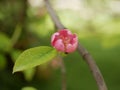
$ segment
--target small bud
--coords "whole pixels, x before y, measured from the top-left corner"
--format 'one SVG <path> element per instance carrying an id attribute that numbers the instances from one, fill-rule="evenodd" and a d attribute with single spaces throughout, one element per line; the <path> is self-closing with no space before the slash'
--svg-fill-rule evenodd
<path id="1" fill-rule="evenodd" d="M 75 51 L 78 45 L 78 36 L 77 38 L 76 34 L 72 34 L 71 31 L 67 30 L 69 29 L 64 29 L 62 30 L 61 30 L 57 32 L 52 35 L 51 42 L 52 46 L 58 50 L 59 51 L 66 53 L 70 53 Z"/>

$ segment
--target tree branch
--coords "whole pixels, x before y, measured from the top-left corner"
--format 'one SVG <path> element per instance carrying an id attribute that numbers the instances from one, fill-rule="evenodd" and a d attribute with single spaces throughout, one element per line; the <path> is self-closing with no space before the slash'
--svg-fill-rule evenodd
<path id="1" fill-rule="evenodd" d="M 100 71 L 93 58 L 92 57 L 84 47 L 83 47 L 79 42 L 78 47 L 77 49 L 79 53 L 83 58 L 88 65 L 89 67 L 91 72 L 92 72 L 94 79 L 95 79 L 98 86 L 98 89 L 101 90 L 107 90 L 107 86 L 106 85 L 103 77 Z M 59 19 L 51 5 L 49 1 L 50 0 L 44 0 L 46 5 L 47 11 L 48 9 L 49 15 L 50 15 L 52 20 L 57 28 L 58 29 L 64 29 L 65 28 L 64 25 L 63 26 Z"/>
<path id="2" fill-rule="evenodd" d="M 49 1 L 50 0 L 44 0 L 46 5 L 46 7 L 48 11 L 50 16 L 51 16 L 52 20 L 54 23 L 56 28 L 59 29 L 65 29 L 64 25 L 60 22 L 59 18 L 56 14 Z"/>
<path id="3" fill-rule="evenodd" d="M 83 58 L 86 62 L 88 65 L 90 69 L 90 70 L 92 73 L 94 77 L 94 79 L 95 79 L 98 86 L 99 90 L 107 90 L 107 87 L 103 77 L 97 65 L 92 57 L 84 47 L 79 43 L 78 47 L 78 51 L 80 55 L 81 54 Z"/>

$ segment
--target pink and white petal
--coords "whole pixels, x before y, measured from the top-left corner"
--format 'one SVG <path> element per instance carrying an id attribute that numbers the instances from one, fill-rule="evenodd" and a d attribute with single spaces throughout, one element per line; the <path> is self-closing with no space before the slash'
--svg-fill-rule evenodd
<path id="1" fill-rule="evenodd" d="M 68 35 L 71 35 L 72 34 L 70 30 L 66 29 L 63 30 L 66 30 Z"/>
<path id="2" fill-rule="evenodd" d="M 78 43 L 78 37 L 77 36 L 73 38 L 73 41 Z"/>
<path id="3" fill-rule="evenodd" d="M 68 29 L 64 29 L 59 31 L 60 35 L 64 37 L 68 37 L 68 35 L 72 34 L 71 31 L 67 30 Z"/>
<path id="4" fill-rule="evenodd" d="M 68 44 L 66 48 L 66 52 L 70 53 L 75 51 L 78 45 L 78 43 L 74 43 L 72 46 L 72 44 Z"/>
<path id="5" fill-rule="evenodd" d="M 57 32 L 53 34 L 51 38 L 51 44 L 54 45 L 54 41 L 58 38 L 55 37 L 59 35 L 59 33 Z"/>
<path id="6" fill-rule="evenodd" d="M 65 52 L 63 51 L 65 51 L 65 47 L 63 43 L 62 39 L 59 39 L 55 42 L 54 47 L 59 51 Z"/>
<path id="7" fill-rule="evenodd" d="M 64 51 L 70 53 L 75 51 L 75 49 L 73 45 L 72 44 L 68 44 L 66 48 L 66 51 Z"/>
<path id="8" fill-rule="evenodd" d="M 74 38 L 71 38 L 70 42 L 71 44 L 78 43 L 78 38 L 74 33 L 74 36 L 71 36 Z"/>

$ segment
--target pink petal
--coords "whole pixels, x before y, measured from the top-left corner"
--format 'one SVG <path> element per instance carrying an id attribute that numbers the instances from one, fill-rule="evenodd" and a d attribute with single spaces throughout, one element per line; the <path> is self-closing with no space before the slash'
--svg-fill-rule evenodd
<path id="1" fill-rule="evenodd" d="M 71 34 L 72 34 L 71 31 L 70 31 L 66 29 L 62 29 L 64 30 L 60 30 L 59 32 L 61 36 L 66 37 Z"/>
<path id="2" fill-rule="evenodd" d="M 70 35 L 72 34 L 71 31 L 68 30 L 68 29 L 64 29 L 67 30 L 67 34 Z"/>
<path id="3" fill-rule="evenodd" d="M 78 36 L 77 38 L 76 34 L 73 34 L 71 37 L 70 43 L 73 44 L 77 42 L 78 44 Z"/>
<path id="4" fill-rule="evenodd" d="M 56 41 L 54 45 L 55 48 L 59 51 L 60 51 L 64 52 L 65 50 L 65 49 L 62 39 L 60 39 Z"/>
<path id="5" fill-rule="evenodd" d="M 66 48 L 66 51 L 64 51 L 70 53 L 75 51 L 78 45 L 78 43 L 74 43 L 72 46 L 72 44 L 68 44 Z"/>
<path id="6" fill-rule="evenodd" d="M 53 47 L 57 49 L 57 50 L 62 52 L 66 52 L 70 53 L 75 51 L 78 45 L 78 36 L 77 38 L 76 34 L 72 34 L 71 31 L 70 31 L 67 29 L 63 29 L 53 34 L 51 38 L 51 43 Z"/>
<path id="7" fill-rule="evenodd" d="M 57 36 L 60 34 L 57 32 L 53 34 L 51 38 L 51 42 L 52 46 L 54 46 L 54 42 L 57 40 Z"/>

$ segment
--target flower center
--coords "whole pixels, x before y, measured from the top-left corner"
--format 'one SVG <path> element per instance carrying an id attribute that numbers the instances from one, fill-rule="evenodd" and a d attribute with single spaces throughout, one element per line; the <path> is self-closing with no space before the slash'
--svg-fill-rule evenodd
<path id="1" fill-rule="evenodd" d="M 65 52 L 66 50 L 67 45 L 70 43 L 70 38 L 68 37 L 60 36 L 60 40 L 61 38 L 64 45 L 65 46 L 64 50 L 65 48 Z M 67 53 L 68 52 L 66 52 L 66 53 Z"/>
<path id="2" fill-rule="evenodd" d="M 70 38 L 66 37 L 63 39 L 63 43 L 65 44 L 69 44 L 70 42 Z"/>

